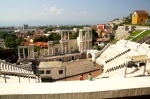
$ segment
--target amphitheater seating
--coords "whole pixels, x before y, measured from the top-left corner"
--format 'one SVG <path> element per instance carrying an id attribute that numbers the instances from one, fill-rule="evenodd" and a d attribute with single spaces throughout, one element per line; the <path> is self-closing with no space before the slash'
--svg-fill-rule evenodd
<path id="1" fill-rule="evenodd" d="M 37 82 L 37 78 L 33 73 L 33 71 L 26 70 L 19 67 L 16 66 L 18 65 L 13 65 L 10 63 L 6 62 L 2 60 L 0 60 L 0 82 L 8 82 L 6 83 L 11 82 L 22 82 L 20 83 L 29 82 L 27 83 L 32 82 L 34 83 Z"/>
<path id="2" fill-rule="evenodd" d="M 126 66 L 127 66 L 127 64 L 130 60 L 130 56 L 145 55 L 145 54 L 149 56 L 150 59 L 150 49 L 149 45 L 144 43 L 145 44 L 141 44 L 130 41 L 125 40 L 121 40 L 119 41 L 114 45 L 110 45 L 110 47 L 109 47 L 96 59 L 96 63 L 97 63 L 104 66 L 104 70 L 103 75 L 106 75 L 111 76 L 121 74 L 119 75 L 124 75 Z M 134 64 L 135 65 L 129 68 L 128 69 L 127 73 L 134 73 L 135 69 L 136 71 L 137 66 L 140 67 L 140 63 L 142 62 L 138 62 Z M 149 68 L 149 65 L 148 66 Z"/>

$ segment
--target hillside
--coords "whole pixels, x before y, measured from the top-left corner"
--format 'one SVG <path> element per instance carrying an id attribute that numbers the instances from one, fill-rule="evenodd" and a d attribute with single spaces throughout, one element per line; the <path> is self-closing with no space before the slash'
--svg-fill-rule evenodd
<path id="1" fill-rule="evenodd" d="M 148 37 L 150 34 L 150 30 L 146 30 L 144 31 L 140 30 L 136 30 L 130 34 L 127 38 L 126 40 L 132 40 L 130 41 L 140 42 L 138 43 L 142 42 L 143 43 L 144 41 L 148 41 L 146 40 L 150 38 Z M 143 40 L 142 41 L 142 39 L 143 39 Z"/>

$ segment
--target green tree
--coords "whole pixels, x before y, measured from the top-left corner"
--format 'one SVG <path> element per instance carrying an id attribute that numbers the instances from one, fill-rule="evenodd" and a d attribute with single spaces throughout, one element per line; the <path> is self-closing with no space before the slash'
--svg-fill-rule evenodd
<path id="1" fill-rule="evenodd" d="M 33 36 L 33 32 L 28 31 L 27 36 Z"/>
<path id="2" fill-rule="evenodd" d="M 96 38 L 98 38 L 98 34 L 95 29 L 92 29 L 92 43 L 94 46 L 94 42 L 96 41 Z"/>
<path id="3" fill-rule="evenodd" d="M 42 36 L 34 38 L 34 42 L 47 42 L 48 40 L 49 39 L 45 36 Z"/>
<path id="4" fill-rule="evenodd" d="M 115 36 L 112 32 L 110 35 L 110 41 L 113 41 Z"/>
<path id="5" fill-rule="evenodd" d="M 79 35 L 79 31 L 76 32 L 71 34 L 70 32 L 70 39 L 77 39 L 77 38 Z"/>
<path id="6" fill-rule="evenodd" d="M 18 46 L 19 43 L 17 41 L 17 37 L 16 36 L 11 34 L 12 35 L 7 35 L 4 40 L 4 42 L 5 46 L 11 48 L 16 48 L 14 47 Z"/>
<path id="7" fill-rule="evenodd" d="M 55 33 L 51 33 L 48 37 L 48 40 L 51 41 L 57 41 L 61 39 L 61 38 L 60 34 Z"/>
<path id="8" fill-rule="evenodd" d="M 50 27 L 49 27 L 45 28 L 44 34 L 45 33 L 47 33 L 49 31 L 53 31 L 54 28 Z"/>
<path id="9" fill-rule="evenodd" d="M 0 32 L 0 38 L 5 39 L 5 38 L 8 34 L 5 32 Z"/>

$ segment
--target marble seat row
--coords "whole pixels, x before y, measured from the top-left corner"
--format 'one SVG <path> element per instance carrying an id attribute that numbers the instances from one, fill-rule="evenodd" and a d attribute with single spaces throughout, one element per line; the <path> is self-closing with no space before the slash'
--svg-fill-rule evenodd
<path id="1" fill-rule="evenodd" d="M 118 44 L 112 45 L 105 50 L 96 60 L 97 63 L 101 65 L 103 65 L 104 72 L 102 73 L 105 74 L 112 74 L 110 75 L 119 74 L 124 74 L 126 64 L 130 61 L 131 57 L 130 59 L 131 56 L 146 55 L 150 58 L 150 47 L 149 45 L 144 43 L 145 44 L 141 44 L 134 42 L 125 40 L 121 40 L 116 43 Z M 144 64 L 142 63 L 145 63 L 140 61 L 135 63 L 136 66 L 141 66 L 139 65 L 143 66 Z M 130 72 L 133 72 L 137 67 L 134 66 L 132 69 L 132 67 L 128 68 L 129 73 Z M 148 69 L 150 66 L 150 64 L 148 64 L 147 67 Z M 106 58 L 104 57 L 107 56 Z"/>
<path id="2" fill-rule="evenodd" d="M 17 67 L 18 66 L 14 66 L 8 63 L 2 62 L 0 62 L 0 69 L 1 71 L 10 72 L 16 72 L 20 73 L 33 74 L 33 73 L 34 72 L 30 71 Z"/>

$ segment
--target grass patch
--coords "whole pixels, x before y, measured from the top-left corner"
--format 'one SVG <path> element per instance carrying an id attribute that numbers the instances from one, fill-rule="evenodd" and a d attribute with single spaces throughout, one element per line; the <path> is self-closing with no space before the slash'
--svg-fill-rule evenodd
<path id="1" fill-rule="evenodd" d="M 146 30 L 146 31 L 141 34 L 142 35 L 137 36 L 134 40 L 136 41 L 144 37 L 145 36 L 150 35 L 150 30 Z"/>
<path id="2" fill-rule="evenodd" d="M 131 36 L 128 36 L 126 40 L 128 40 L 135 36 L 141 32 L 143 31 L 141 30 L 136 30 L 129 35 Z"/>
<path id="3" fill-rule="evenodd" d="M 111 43 L 111 44 L 115 44 L 118 40 L 114 39 Z"/>

